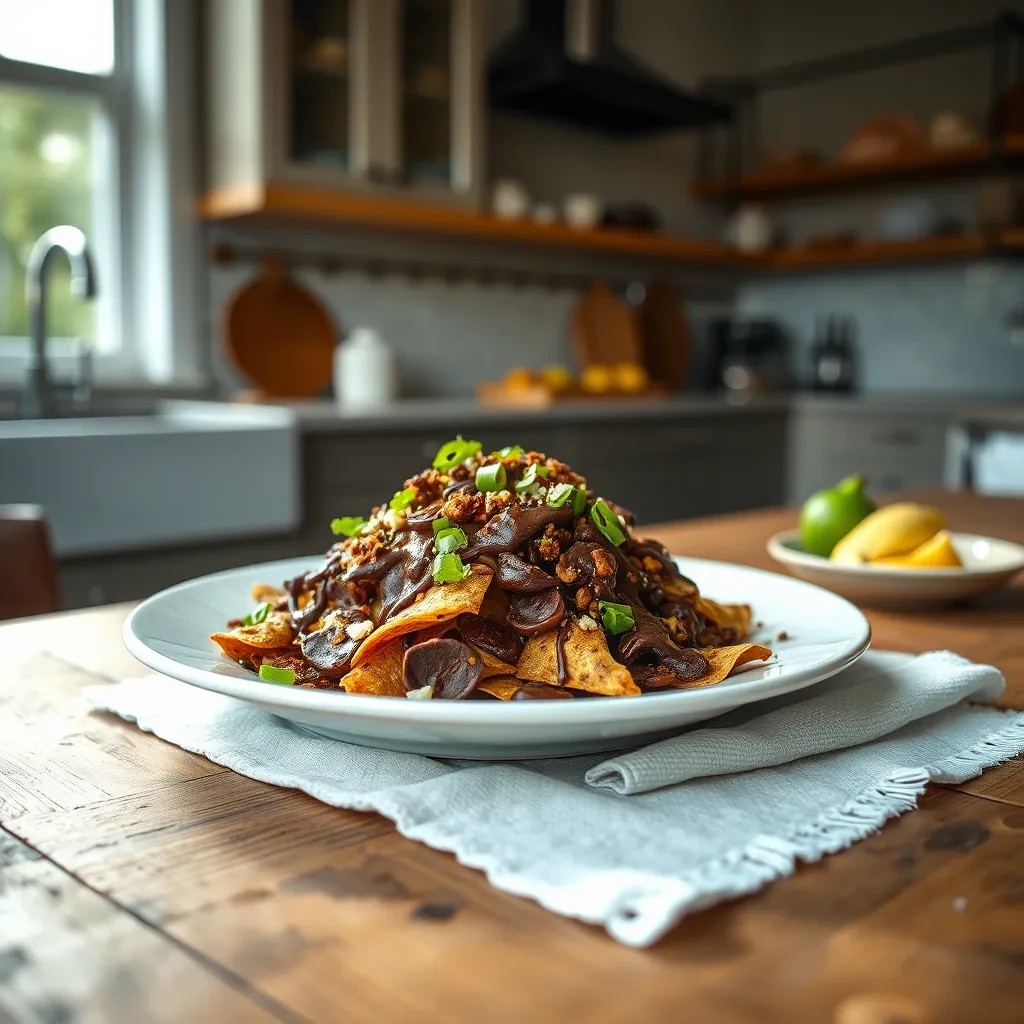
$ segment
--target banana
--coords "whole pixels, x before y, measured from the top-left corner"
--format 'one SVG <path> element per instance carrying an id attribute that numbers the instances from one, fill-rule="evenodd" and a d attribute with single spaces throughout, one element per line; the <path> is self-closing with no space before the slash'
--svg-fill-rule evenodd
<path id="1" fill-rule="evenodd" d="M 907 554 L 927 541 L 945 527 L 945 521 L 941 512 L 934 508 L 914 503 L 903 502 L 884 506 L 866 517 L 837 543 L 830 556 L 831 561 L 848 564 L 859 564 L 877 559 Z"/>

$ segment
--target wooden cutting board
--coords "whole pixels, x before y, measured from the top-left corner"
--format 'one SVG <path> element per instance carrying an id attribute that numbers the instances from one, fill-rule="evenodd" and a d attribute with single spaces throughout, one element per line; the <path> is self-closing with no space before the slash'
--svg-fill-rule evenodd
<path id="1" fill-rule="evenodd" d="M 288 277 L 281 261 L 267 260 L 257 277 L 234 294 L 227 308 L 222 329 L 224 347 L 232 364 L 266 396 L 285 398 L 313 397 L 323 391 L 332 379 L 334 349 L 337 342 L 336 328 L 328 312 L 309 291 Z"/>
<path id="2" fill-rule="evenodd" d="M 645 286 L 645 296 L 635 312 L 642 342 L 643 362 L 651 379 L 666 386 L 671 391 L 684 390 L 690 377 L 692 361 L 692 341 L 687 321 L 680 297 L 667 281 L 652 281 Z"/>
<path id="3" fill-rule="evenodd" d="M 626 303 L 618 298 L 606 282 L 595 279 L 577 302 L 571 318 L 571 340 L 582 370 L 593 365 L 610 365 L 622 363 L 642 363 L 642 351 L 639 330 L 635 319 Z"/>

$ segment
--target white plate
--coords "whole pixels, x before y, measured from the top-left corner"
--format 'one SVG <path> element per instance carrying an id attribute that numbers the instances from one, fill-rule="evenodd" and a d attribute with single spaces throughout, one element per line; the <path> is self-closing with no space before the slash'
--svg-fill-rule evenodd
<path id="1" fill-rule="evenodd" d="M 736 707 L 804 687 L 831 676 L 860 657 L 870 642 L 870 626 L 859 609 L 827 591 L 779 575 L 740 566 L 693 559 L 677 559 L 682 571 L 695 580 L 703 593 L 720 601 L 743 601 L 753 605 L 755 620 L 763 623 L 756 636 L 777 653 L 770 663 L 759 663 L 716 686 L 625 698 L 533 702 L 417 701 L 304 689 L 266 683 L 224 657 L 207 636 L 251 606 L 250 587 L 257 582 L 276 584 L 322 563 L 322 558 L 304 558 L 267 563 L 213 574 L 164 590 L 140 604 L 125 621 L 124 638 L 130 653 L 153 670 L 194 685 L 245 700 L 319 732 L 359 744 L 446 757 L 500 759 L 555 756 L 614 749 L 665 736 L 688 724 L 718 716 Z M 778 632 L 784 631 L 792 638 L 776 643 Z"/>
<path id="2" fill-rule="evenodd" d="M 965 533 L 951 533 L 952 541 L 964 568 L 920 568 L 893 566 L 838 564 L 804 551 L 797 529 L 776 534 L 768 541 L 767 548 L 772 557 L 786 565 L 793 574 L 857 601 L 889 605 L 940 605 L 971 597 L 1005 585 L 1024 567 L 1024 546 L 1004 540 Z"/>

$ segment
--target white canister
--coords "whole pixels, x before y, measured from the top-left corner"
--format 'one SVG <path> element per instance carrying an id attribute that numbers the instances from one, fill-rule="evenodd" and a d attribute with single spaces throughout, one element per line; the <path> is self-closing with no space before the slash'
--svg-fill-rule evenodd
<path id="1" fill-rule="evenodd" d="M 334 394 L 338 404 L 347 407 L 362 407 L 386 405 L 397 398 L 397 372 L 395 354 L 382 340 L 376 330 L 364 326 L 352 330 L 346 340 L 334 350 Z"/>

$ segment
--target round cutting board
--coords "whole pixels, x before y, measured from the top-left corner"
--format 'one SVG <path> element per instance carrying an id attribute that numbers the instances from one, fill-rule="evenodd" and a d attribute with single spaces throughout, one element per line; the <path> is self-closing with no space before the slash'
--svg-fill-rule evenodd
<path id="1" fill-rule="evenodd" d="M 316 396 L 331 382 L 337 332 L 330 315 L 310 292 L 287 276 L 283 264 L 278 261 L 266 261 L 256 278 L 236 292 L 227 308 L 223 325 L 223 343 L 231 363 L 266 396 L 300 398 Z"/>
<path id="2" fill-rule="evenodd" d="M 604 281 L 594 281 L 579 299 L 573 311 L 571 331 L 573 344 L 582 369 L 595 365 L 610 365 L 641 362 L 641 348 L 638 328 L 629 308 Z"/>
<path id="3" fill-rule="evenodd" d="M 688 326 L 679 296 L 668 282 L 655 280 L 645 285 L 643 301 L 636 307 L 644 354 L 644 362 L 650 378 L 675 391 L 684 389 L 688 381 L 691 367 L 692 345 Z"/>

